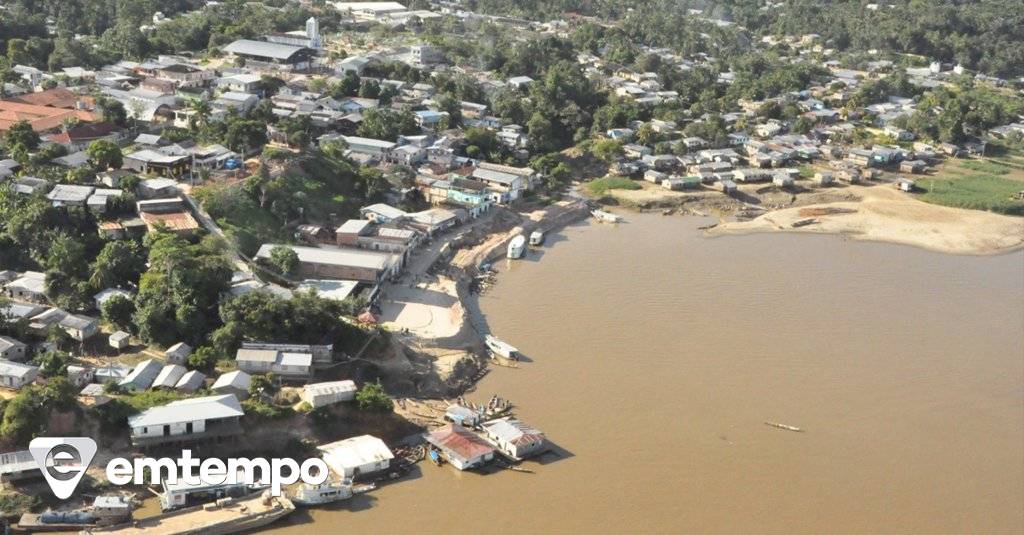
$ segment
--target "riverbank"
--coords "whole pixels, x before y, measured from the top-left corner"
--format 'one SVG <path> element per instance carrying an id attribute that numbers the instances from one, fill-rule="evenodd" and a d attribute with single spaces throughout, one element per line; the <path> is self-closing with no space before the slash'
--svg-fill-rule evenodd
<path id="1" fill-rule="evenodd" d="M 717 236 L 766 232 L 791 232 L 841 235 L 852 239 L 884 242 L 914 246 L 932 251 L 953 254 L 982 255 L 1000 254 L 1024 248 L 1024 219 L 982 211 L 947 207 L 919 201 L 909 194 L 897 190 L 890 185 L 850 186 L 847 190 L 858 197 L 859 201 L 832 202 L 808 204 L 768 212 L 748 221 L 727 221 L 707 231 L 707 236 Z"/>

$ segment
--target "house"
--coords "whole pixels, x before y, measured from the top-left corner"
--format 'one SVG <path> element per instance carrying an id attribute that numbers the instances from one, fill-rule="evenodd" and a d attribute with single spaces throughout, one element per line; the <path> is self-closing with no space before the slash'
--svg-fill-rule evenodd
<path id="1" fill-rule="evenodd" d="M 357 388 L 354 381 L 348 380 L 337 381 L 309 384 L 305 385 L 300 395 L 301 399 L 309 404 L 314 409 L 346 401 L 351 401 L 355 399 Z"/>
<path id="2" fill-rule="evenodd" d="M 45 179 L 34 177 L 23 176 L 16 179 L 13 182 L 14 191 L 20 194 L 29 196 L 41 193 L 45 193 L 50 187 L 50 183 Z"/>
<path id="3" fill-rule="evenodd" d="M 625 144 L 623 147 L 623 152 L 626 157 L 637 159 L 642 158 L 643 156 L 652 154 L 653 152 L 651 148 L 640 144 Z"/>
<path id="4" fill-rule="evenodd" d="M 644 180 L 655 184 L 659 184 L 663 182 L 668 176 L 664 173 L 653 169 L 649 169 L 644 172 Z"/>
<path id="5" fill-rule="evenodd" d="M 483 416 L 479 412 L 464 406 L 456 404 L 451 404 L 446 410 L 444 417 L 447 420 L 460 425 L 468 427 L 476 427 L 480 422 Z"/>
<path id="6" fill-rule="evenodd" d="M 174 388 L 185 374 L 187 370 L 182 366 L 175 364 L 168 364 L 163 367 L 152 384 L 152 389 L 163 388 L 170 389 Z"/>
<path id="7" fill-rule="evenodd" d="M 792 187 L 795 183 L 795 179 L 791 176 L 787 174 L 781 173 L 776 173 L 772 178 L 772 182 L 774 186 L 781 187 Z"/>
<path id="8" fill-rule="evenodd" d="M 191 159 L 189 155 L 181 154 L 168 154 L 164 152 L 150 149 L 144 149 L 123 156 L 123 167 L 139 173 L 150 173 L 167 177 L 181 176 L 187 173 L 190 168 Z"/>
<path id="9" fill-rule="evenodd" d="M 897 182 L 897 187 L 902 191 L 907 192 L 911 192 L 915 190 L 915 181 L 910 179 L 904 178 L 900 178 Z"/>
<path id="10" fill-rule="evenodd" d="M 19 277 L 10 282 L 5 286 L 4 291 L 7 296 L 13 299 L 37 302 L 46 302 L 45 287 L 45 274 L 40 272 L 30 271 L 26 271 Z"/>
<path id="11" fill-rule="evenodd" d="M 339 476 L 345 478 L 353 478 L 387 470 L 394 455 L 381 439 L 368 435 L 363 435 L 323 445 L 318 447 L 322 454 L 323 459 L 331 469 Z"/>
<path id="12" fill-rule="evenodd" d="M 667 178 L 660 183 L 666 189 L 676 191 L 687 189 L 696 189 L 702 184 L 702 180 L 700 176 L 690 176 L 679 178 L 680 177 Z"/>
<path id="13" fill-rule="evenodd" d="M 736 183 L 732 180 L 722 180 L 718 183 L 719 185 L 719 189 L 724 193 L 728 195 L 735 193 L 738 189 Z"/>
<path id="14" fill-rule="evenodd" d="M 137 364 L 124 378 L 120 380 L 119 385 L 122 389 L 133 391 L 142 391 L 150 388 L 164 367 L 159 361 L 152 359 L 148 359 Z"/>
<path id="15" fill-rule="evenodd" d="M 542 432 L 527 425 L 518 420 L 505 418 L 484 422 L 482 427 L 486 436 L 504 452 L 513 458 L 522 459 L 541 452 L 545 443 L 545 436 Z"/>
<path id="16" fill-rule="evenodd" d="M 472 432 L 461 425 L 453 424 L 448 424 L 426 435 L 426 441 L 439 450 L 444 459 L 448 461 L 452 466 L 460 470 L 466 470 L 478 467 L 493 459 L 495 450 L 492 446 Z"/>
<path id="17" fill-rule="evenodd" d="M 74 339 L 80 342 L 86 340 L 99 332 L 99 321 L 94 318 L 72 314 L 66 314 L 57 324 L 70 336 Z"/>
<path id="18" fill-rule="evenodd" d="M 8 482 L 34 478 L 42 477 L 41 469 L 29 450 L 25 450 L 9 452 L 0 454 L 0 482 Z"/>
<path id="19" fill-rule="evenodd" d="M 219 394 L 233 394 L 239 399 L 245 400 L 249 395 L 249 390 L 251 383 L 251 377 L 247 372 L 236 370 L 220 375 L 211 387 L 211 390 Z"/>
<path id="20" fill-rule="evenodd" d="M 185 392 L 196 392 L 205 384 L 206 375 L 196 370 L 185 372 L 173 388 L 173 389 Z"/>
<path id="21" fill-rule="evenodd" d="M 205 397 L 184 399 L 149 409 L 128 419 L 132 444 L 136 446 L 160 445 L 175 442 L 185 442 L 236 435 L 243 432 L 239 422 L 244 413 L 238 400 L 234 395 L 227 394 Z"/>
<path id="22" fill-rule="evenodd" d="M 402 255 L 345 247 L 321 247 L 287 246 L 297 253 L 299 260 L 297 274 L 304 278 L 330 278 L 361 281 L 370 284 L 376 284 L 397 274 L 402 265 Z M 265 260 L 270 258 L 271 252 L 276 245 L 272 244 L 264 244 L 257 252 L 256 259 Z"/>
<path id="23" fill-rule="evenodd" d="M 398 221 L 408 217 L 407 213 L 399 209 L 383 203 L 377 203 L 375 204 L 360 208 L 360 214 L 363 219 L 379 224 L 383 224 Z"/>
<path id="24" fill-rule="evenodd" d="M 259 100 L 259 97 L 250 93 L 228 91 L 221 94 L 218 98 L 213 101 L 214 106 L 223 110 L 234 109 L 240 113 L 244 114 L 253 108 Z"/>
<path id="25" fill-rule="evenodd" d="M 187 359 L 192 352 L 192 347 L 183 342 L 179 342 L 168 348 L 165 352 L 165 358 L 168 363 L 183 365 L 186 363 Z"/>
<path id="26" fill-rule="evenodd" d="M 95 369 L 91 367 L 86 367 L 75 365 L 69 365 L 66 370 L 69 381 L 79 388 L 81 388 L 94 381 Z"/>
<path id="27" fill-rule="evenodd" d="M 288 352 L 272 349 L 251 349 L 242 347 L 236 351 L 236 363 L 239 369 L 251 374 L 261 374 L 272 373 L 276 376 L 287 379 L 308 379 L 312 373 L 312 364 L 313 358 L 311 353 L 299 352 Z"/>
<path id="28" fill-rule="evenodd" d="M 45 142 L 62 145 L 71 153 L 85 150 L 92 141 L 105 140 L 117 143 L 123 139 L 124 129 L 113 124 L 105 122 L 82 124 L 45 137 Z"/>
<path id="29" fill-rule="evenodd" d="M 108 343 L 110 347 L 119 350 L 126 348 L 130 342 L 130 334 L 123 331 L 117 331 L 108 336 Z"/>
<path id="30" fill-rule="evenodd" d="M 19 389 L 33 382 L 38 375 L 39 367 L 19 363 L 7 360 L 0 359 L 0 387 L 4 387 L 14 389 Z"/>
<path id="31" fill-rule="evenodd" d="M 28 346 L 14 338 L 4 336 L 0 336 L 0 359 L 17 362 L 24 362 L 28 356 Z"/>
<path id="32" fill-rule="evenodd" d="M 87 199 L 92 195 L 95 188 L 91 186 L 87 186 L 63 184 L 57 184 L 45 197 L 51 201 L 52 205 L 56 207 L 63 206 L 70 206 L 85 207 Z"/>

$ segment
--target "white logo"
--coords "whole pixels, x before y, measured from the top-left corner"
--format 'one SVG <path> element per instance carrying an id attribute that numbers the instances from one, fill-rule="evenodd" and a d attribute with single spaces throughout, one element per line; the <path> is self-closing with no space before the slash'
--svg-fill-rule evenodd
<path id="1" fill-rule="evenodd" d="M 39 467 L 46 481 L 57 498 L 63 500 L 69 498 L 77 487 L 97 452 L 97 444 L 93 439 L 85 437 L 41 437 L 31 440 L 29 447 L 29 451 Z"/>

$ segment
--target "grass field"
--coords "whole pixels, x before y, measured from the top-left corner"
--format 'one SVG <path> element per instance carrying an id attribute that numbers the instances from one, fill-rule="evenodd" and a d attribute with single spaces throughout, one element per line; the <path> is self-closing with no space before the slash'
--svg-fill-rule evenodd
<path id="1" fill-rule="evenodd" d="M 603 196 L 609 191 L 614 189 L 635 190 L 641 189 L 642 185 L 637 182 L 621 176 L 608 176 L 588 182 L 586 186 L 588 191 L 595 196 Z"/>
<path id="2" fill-rule="evenodd" d="M 1024 189 L 1024 154 L 1019 150 L 1002 150 L 998 151 L 998 156 L 966 159 L 952 159 L 939 166 L 934 177 L 922 178 L 917 181 L 917 185 L 922 192 L 919 197 L 923 201 L 949 206 L 998 212 L 1011 215 L 1024 216 L 1024 201 L 1018 196 Z"/>

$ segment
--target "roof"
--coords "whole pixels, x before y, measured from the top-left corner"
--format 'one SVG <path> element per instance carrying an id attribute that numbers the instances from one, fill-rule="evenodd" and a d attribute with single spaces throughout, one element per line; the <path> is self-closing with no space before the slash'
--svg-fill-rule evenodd
<path id="1" fill-rule="evenodd" d="M 38 92 L 25 94 L 10 99 L 10 101 L 39 106 L 74 109 L 81 96 L 65 88 L 58 87 Z"/>
<path id="2" fill-rule="evenodd" d="M 139 427 L 167 425 L 177 423 L 201 420 L 210 420 L 245 416 L 237 397 L 232 394 L 221 395 L 186 399 L 172 402 L 168 404 L 149 409 L 135 416 L 129 418 L 129 425 L 134 428 Z"/>
<path id="3" fill-rule="evenodd" d="M 34 366 L 18 363 L 4 359 L 0 359 L 0 376 L 8 376 L 22 378 L 35 371 L 39 369 Z"/>
<path id="4" fill-rule="evenodd" d="M 179 390 L 192 391 L 198 390 L 203 384 L 206 378 L 206 375 L 196 370 L 192 370 L 184 374 L 177 383 L 174 388 Z"/>
<path id="5" fill-rule="evenodd" d="M 340 381 L 324 382 L 320 383 L 308 384 L 303 387 L 304 393 L 315 395 L 325 395 L 337 393 L 355 392 L 357 389 L 355 382 L 351 380 L 342 380 Z"/>
<path id="6" fill-rule="evenodd" d="M 222 374 L 218 377 L 211 387 L 211 389 L 215 390 L 228 387 L 233 387 L 247 391 L 251 383 L 251 376 L 245 372 L 240 370 L 236 370 Z"/>
<path id="7" fill-rule="evenodd" d="M 187 344 L 183 342 L 179 342 L 169 347 L 165 352 L 165 356 L 179 356 L 184 357 L 190 355 L 192 351 L 192 347 Z"/>
<path id="8" fill-rule="evenodd" d="M 326 247 L 321 248 L 298 246 L 285 246 L 291 248 L 298 256 L 300 262 L 307 263 L 355 267 L 378 270 L 388 269 L 397 259 L 397 255 L 373 251 L 350 248 Z M 264 244 L 258 251 L 256 257 L 263 259 L 270 258 L 271 250 L 278 245 L 272 244 Z"/>
<path id="9" fill-rule="evenodd" d="M 520 176 L 509 173 L 487 169 L 478 168 L 473 171 L 472 176 L 483 181 L 494 182 L 508 186 L 520 178 Z"/>
<path id="10" fill-rule="evenodd" d="M 0 336 L 0 351 L 5 351 L 11 348 L 16 347 L 25 347 L 25 344 L 16 339 L 5 336 Z"/>
<path id="11" fill-rule="evenodd" d="M 394 459 L 394 455 L 381 439 L 368 435 L 363 435 L 319 446 L 318 449 L 324 453 L 326 457 L 330 457 L 332 461 L 344 467 L 357 467 L 386 460 Z"/>
<path id="12" fill-rule="evenodd" d="M 63 144 L 93 140 L 105 137 L 122 130 L 122 128 L 110 123 L 102 122 L 89 124 L 80 125 L 63 132 L 50 136 L 48 139 L 53 142 Z"/>
<path id="13" fill-rule="evenodd" d="M 370 212 L 385 216 L 390 219 L 397 219 L 409 215 L 404 211 L 384 203 L 377 203 L 360 208 L 360 212 Z"/>
<path id="14" fill-rule="evenodd" d="M 74 184 L 62 183 L 58 183 L 46 196 L 50 201 L 67 203 L 72 202 L 85 202 L 96 188 L 89 186 L 74 186 Z"/>
<path id="15" fill-rule="evenodd" d="M 368 226 L 373 223 L 371 221 L 360 219 L 351 219 L 344 222 L 341 226 L 337 228 L 336 233 L 341 234 L 359 234 Z"/>
<path id="16" fill-rule="evenodd" d="M 296 288 L 300 291 L 315 291 L 322 298 L 330 299 L 338 301 L 342 301 L 351 296 L 360 283 L 353 280 L 332 280 L 306 279 Z"/>
<path id="17" fill-rule="evenodd" d="M 163 367 L 152 385 L 153 388 L 163 387 L 168 388 L 172 388 L 176 386 L 179 380 L 183 377 L 187 370 L 182 366 L 174 364 L 170 364 Z"/>
<path id="18" fill-rule="evenodd" d="M 484 440 L 460 425 L 449 424 L 434 431 L 427 435 L 427 441 L 450 454 L 453 454 L 465 460 L 473 459 L 493 452 L 494 448 Z"/>
<path id="19" fill-rule="evenodd" d="M 293 57 L 297 53 L 304 50 L 311 50 L 305 47 L 244 39 L 235 41 L 224 47 L 224 51 L 234 54 L 238 54 L 270 58 L 278 60 L 287 60 Z"/>
<path id="20" fill-rule="evenodd" d="M 92 113 L 82 110 L 75 110 L 46 106 L 42 106 L 11 101 L 0 101 L 0 131 L 6 131 L 15 123 L 23 120 L 28 122 L 35 132 L 40 132 L 59 128 L 65 119 L 74 118 L 84 121 L 92 121 L 96 118 Z"/>
<path id="21" fill-rule="evenodd" d="M 131 371 L 119 384 L 123 386 L 129 385 L 133 385 L 141 389 L 149 388 L 160 373 L 162 369 L 162 365 L 157 361 L 153 359 L 148 359 L 136 365 Z"/>
<path id="22" fill-rule="evenodd" d="M 513 444 L 532 443 L 545 438 L 544 434 L 540 431 L 525 424 L 519 420 L 511 419 L 499 419 L 483 423 L 483 426 L 489 433 L 495 436 L 501 441 L 508 442 Z"/>
<path id="23" fill-rule="evenodd" d="M 172 231 L 185 231 L 198 229 L 199 225 L 196 221 L 189 213 L 185 212 L 159 213 L 140 212 L 139 217 L 146 223 L 147 227 L 155 228 L 159 224 Z"/>

